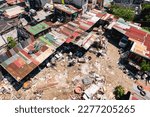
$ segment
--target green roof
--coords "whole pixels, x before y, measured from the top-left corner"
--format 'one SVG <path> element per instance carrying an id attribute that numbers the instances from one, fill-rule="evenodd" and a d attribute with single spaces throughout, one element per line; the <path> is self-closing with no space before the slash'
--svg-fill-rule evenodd
<path id="1" fill-rule="evenodd" d="M 47 23 L 42 22 L 34 26 L 31 26 L 28 31 L 32 34 L 35 35 L 49 28 L 49 25 L 45 24 Z"/>
<path id="2" fill-rule="evenodd" d="M 45 36 L 43 36 L 39 37 L 40 40 L 45 43 L 49 45 L 49 46 L 52 45 L 48 40 L 43 37 Z"/>

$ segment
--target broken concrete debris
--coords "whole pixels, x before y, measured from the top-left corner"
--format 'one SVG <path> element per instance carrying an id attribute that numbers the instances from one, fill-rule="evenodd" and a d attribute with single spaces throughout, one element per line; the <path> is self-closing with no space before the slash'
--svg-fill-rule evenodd
<path id="1" fill-rule="evenodd" d="M 82 79 L 82 81 L 84 85 L 88 85 L 92 83 L 93 81 L 94 80 L 88 77 L 86 77 Z"/>
<path id="2" fill-rule="evenodd" d="M 100 77 L 99 75 L 94 72 L 89 72 L 89 74 L 81 78 L 82 82 L 79 81 L 81 80 L 75 80 L 73 81 L 77 83 L 73 83 L 76 84 L 80 82 L 80 85 L 76 85 L 74 89 L 75 93 L 76 94 L 71 95 L 71 99 L 75 100 L 76 99 L 82 99 L 86 100 L 91 99 L 107 99 L 105 95 L 104 94 L 104 87 L 103 89 L 105 81 L 104 77 Z M 79 79 L 79 77 L 74 78 L 77 79 Z"/>
<path id="3" fill-rule="evenodd" d="M 100 56 L 106 56 L 107 50 L 108 43 L 107 45 L 108 41 L 107 40 L 103 35 L 102 37 L 98 37 L 96 41 L 95 40 L 93 44 L 89 50 L 89 52 L 91 52 L 95 54 L 99 57 Z"/>

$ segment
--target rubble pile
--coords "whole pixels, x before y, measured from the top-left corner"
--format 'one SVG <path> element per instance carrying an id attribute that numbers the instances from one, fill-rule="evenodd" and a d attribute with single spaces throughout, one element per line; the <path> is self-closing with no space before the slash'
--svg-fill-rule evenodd
<path id="1" fill-rule="evenodd" d="M 0 100 L 5 99 L 6 99 L 5 96 L 7 95 L 11 95 L 11 93 L 14 89 L 12 85 L 8 82 L 8 80 L 4 78 L 1 82 L 0 89 Z"/>
<path id="2" fill-rule="evenodd" d="M 97 31 L 96 30 L 95 28 L 94 32 L 95 30 L 97 35 L 98 35 L 98 37 L 94 42 L 89 50 L 89 52 L 91 52 L 95 54 L 99 57 L 100 56 L 106 56 L 107 51 L 108 41 L 105 36 L 99 34 L 103 33 L 102 32 L 99 28 L 99 31 L 97 28 Z"/>
<path id="3" fill-rule="evenodd" d="M 74 85 L 74 90 L 72 95 L 70 95 L 70 98 L 74 100 L 84 99 L 85 100 L 103 100 L 107 99 L 107 98 L 105 94 L 105 78 L 92 71 L 93 72 L 90 72 L 86 75 L 82 77 L 78 76 L 75 77 L 75 79 L 74 77 L 72 81 Z"/>

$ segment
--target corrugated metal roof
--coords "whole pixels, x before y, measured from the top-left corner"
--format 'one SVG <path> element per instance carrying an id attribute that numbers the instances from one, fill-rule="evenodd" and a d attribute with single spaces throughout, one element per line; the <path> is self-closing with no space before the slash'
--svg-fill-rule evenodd
<path id="1" fill-rule="evenodd" d="M 24 8 L 20 6 L 15 6 L 15 7 L 7 9 L 6 11 L 5 9 L 4 15 L 9 18 L 12 19 L 10 18 L 15 18 L 16 17 L 20 14 L 24 12 Z"/>
<path id="2" fill-rule="evenodd" d="M 130 38 L 128 39 L 134 42 L 135 42 L 131 49 L 131 51 L 140 55 L 149 59 L 150 59 L 150 35 L 149 33 L 144 31 L 138 26 L 132 26 L 135 24 L 130 25 L 130 22 L 126 23 L 123 23 L 119 22 L 121 23 L 115 22 L 117 23 L 113 25 L 113 28 L 117 30 L 128 37 Z"/>
<path id="3" fill-rule="evenodd" d="M 39 10 L 41 11 L 37 11 L 36 16 L 32 17 L 38 22 L 40 22 L 46 19 L 46 17 L 52 14 L 52 13 L 53 12 L 49 11 Z"/>
<path id="4" fill-rule="evenodd" d="M 6 43 L 3 39 L 1 35 L 0 37 L 0 47 L 5 45 Z"/>
<path id="5" fill-rule="evenodd" d="M 43 31 L 44 31 L 50 28 L 50 24 L 49 26 L 46 22 L 43 22 L 39 23 L 37 25 L 33 26 L 28 26 L 30 25 L 25 26 L 25 28 L 30 34 L 35 35 L 36 35 L 42 32 Z"/>
<path id="6" fill-rule="evenodd" d="M 12 25 L 16 25 L 16 22 L 12 20 L 11 23 L 2 19 L 0 21 L 0 34 L 6 31 L 7 30 L 8 30 L 14 26 Z"/>
<path id="7" fill-rule="evenodd" d="M 96 39 L 98 36 L 96 35 L 92 32 L 90 33 L 86 33 L 81 36 L 80 39 L 76 39 L 72 42 L 75 44 L 86 49 L 88 49 L 91 45 Z"/>
<path id="8" fill-rule="evenodd" d="M 5 61 L 1 64 L 3 67 L 5 69 L 15 78 L 19 81 L 25 77 L 27 75 L 41 63 L 48 57 L 53 53 L 56 48 L 66 41 L 67 43 L 71 42 L 77 38 L 75 37 L 82 36 L 83 33 L 91 28 L 100 18 L 95 15 L 91 13 L 91 16 L 87 18 L 78 18 L 74 21 L 70 22 L 54 31 L 52 31 L 48 34 L 45 35 L 41 37 L 35 42 L 30 43 L 28 46 L 23 49 L 21 49 L 22 47 L 20 44 L 20 49 L 19 49 L 15 56 L 15 60 L 13 61 L 12 59 L 13 57 L 8 58 L 7 62 Z M 35 47 L 33 47 L 36 42 L 39 43 L 39 42 L 43 43 L 41 49 L 36 53 L 30 55 L 29 53 L 28 55 L 28 51 L 33 49 Z M 93 36 L 88 38 L 86 39 L 88 40 L 84 39 L 83 40 L 81 44 L 84 48 L 88 48 L 92 42 L 92 41 L 94 38 Z M 38 25 L 38 28 L 37 26 L 32 30 L 34 31 L 28 30 L 32 33 L 33 32 L 36 32 L 32 34 L 36 34 L 41 26 Z M 10 52 L 11 55 L 14 52 Z M 80 22 L 81 20 L 82 22 L 82 23 Z M 25 44 L 24 46 L 26 46 Z M 75 30 L 72 30 L 73 29 Z M 58 34 L 60 35 L 57 35 Z"/>
<path id="9" fill-rule="evenodd" d="M 19 52 L 14 54 L 15 55 L 10 55 L 12 57 L 10 57 L 1 63 L 1 66 L 5 69 L 18 81 L 20 81 L 21 80 L 33 70 L 41 63 L 46 59 L 52 54 L 54 49 L 55 49 L 54 46 L 51 46 L 46 44 L 42 44 L 43 42 L 39 40 L 36 41 L 30 44 L 26 47 L 23 49 L 19 50 Z M 36 44 L 40 44 L 41 46 L 39 51 L 33 54 L 28 54 L 29 51 L 34 49 L 35 45 Z M 7 52 L 7 57 L 8 55 L 9 54 L 11 54 Z"/>
<path id="10" fill-rule="evenodd" d="M 79 11 L 80 10 L 76 8 L 71 5 L 67 5 L 59 4 L 55 4 L 54 6 L 55 8 L 60 10 L 68 14 L 73 14 Z"/>
<path id="11" fill-rule="evenodd" d="M 13 30 L 9 31 L 9 32 L 2 35 L 2 36 L 5 41 L 6 42 L 7 42 L 7 38 L 10 37 L 14 37 L 12 38 L 17 39 L 17 29 L 15 27 Z"/>
<path id="12" fill-rule="evenodd" d="M 26 1 L 24 0 L 6 0 L 7 3 L 13 5 L 11 4 L 16 4 L 21 3 Z"/>

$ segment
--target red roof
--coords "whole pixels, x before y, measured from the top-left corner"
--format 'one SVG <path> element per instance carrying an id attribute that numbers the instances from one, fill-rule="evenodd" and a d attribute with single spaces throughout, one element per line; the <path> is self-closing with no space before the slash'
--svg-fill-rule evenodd
<path id="1" fill-rule="evenodd" d="M 100 18 L 104 16 L 104 14 L 99 13 L 97 14 L 95 15 Z"/>
<path id="2" fill-rule="evenodd" d="M 145 56 L 149 58 L 150 60 L 150 34 L 149 34 L 146 32 L 145 32 L 142 30 L 131 27 L 128 31 L 127 29 L 126 36 L 129 36 L 127 37 L 131 38 L 142 43 L 141 46 L 143 43 L 143 46 L 145 46 L 147 51 L 149 52 L 145 53 Z"/>
<path id="3" fill-rule="evenodd" d="M 149 51 L 149 53 L 145 54 L 150 57 L 150 38 L 150 34 L 148 34 L 145 39 L 144 45 L 146 46 L 148 51 Z"/>
<path id="4" fill-rule="evenodd" d="M 80 36 L 80 34 L 76 32 L 74 32 L 71 37 L 67 38 L 66 43 L 69 43 L 73 41 L 76 37 Z"/>
<path id="5" fill-rule="evenodd" d="M 134 42 L 141 42 L 138 44 L 136 43 L 134 44 L 137 46 L 133 46 L 133 48 L 131 50 L 136 53 L 140 55 L 148 58 L 149 60 L 150 58 L 150 35 L 149 33 L 145 31 L 140 28 L 141 29 L 128 25 L 121 23 L 123 24 L 116 25 L 118 24 L 113 25 L 113 28 L 117 30 L 122 33 L 128 37 L 130 38 L 128 39 Z M 142 51 L 139 47 L 139 44 L 140 44 L 143 49 Z"/>
<path id="6" fill-rule="evenodd" d="M 144 42 L 145 38 L 145 37 L 147 33 L 143 31 L 133 27 L 128 28 L 130 29 L 126 29 L 126 36 L 128 36 L 128 37 L 136 40 L 140 42 Z"/>
<path id="7" fill-rule="evenodd" d="M 150 34 L 148 34 L 145 38 L 145 40 L 144 45 L 150 48 Z"/>

